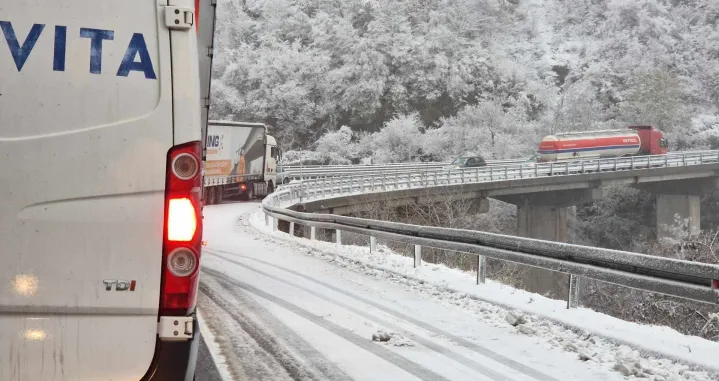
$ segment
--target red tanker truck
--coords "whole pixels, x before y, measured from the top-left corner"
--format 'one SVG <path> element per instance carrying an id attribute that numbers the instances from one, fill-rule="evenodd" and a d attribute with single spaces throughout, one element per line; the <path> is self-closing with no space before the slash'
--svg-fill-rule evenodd
<path id="1" fill-rule="evenodd" d="M 663 136 L 662 132 L 651 126 L 630 126 L 626 129 L 560 133 L 548 136 L 541 140 L 538 155 L 538 162 L 546 162 L 562 160 L 586 158 L 609 158 L 640 155 L 655 155 L 666 154 L 668 150 L 668 141 Z"/>

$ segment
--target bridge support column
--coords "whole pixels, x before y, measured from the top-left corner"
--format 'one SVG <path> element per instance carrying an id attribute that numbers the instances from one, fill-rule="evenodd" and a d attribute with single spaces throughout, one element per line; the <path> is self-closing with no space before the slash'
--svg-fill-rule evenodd
<path id="1" fill-rule="evenodd" d="M 686 219 L 688 232 L 692 233 L 696 233 L 700 231 L 700 196 L 694 195 L 659 194 L 656 199 L 657 237 L 660 238 L 673 236 L 671 227 L 675 224 L 675 217 L 677 216 L 682 220 Z"/>
<path id="2" fill-rule="evenodd" d="M 517 236 L 534 238 L 553 241 L 563 242 L 567 242 L 567 207 L 561 207 L 517 205 Z"/>
<path id="3" fill-rule="evenodd" d="M 500 196 L 496 198 L 517 205 L 517 236 L 561 242 L 566 242 L 568 238 L 567 231 L 567 215 L 569 207 L 580 204 L 594 201 L 602 197 L 602 188 L 586 188 L 580 189 L 546 192 L 539 192 Z M 524 288 L 528 291 L 559 298 L 563 298 L 568 294 L 569 275 L 539 268 L 528 267 L 521 278 Z"/>
<path id="4" fill-rule="evenodd" d="M 656 230 L 657 238 L 675 237 L 672 227 L 675 226 L 677 216 L 682 222 L 686 219 L 687 225 L 685 229 L 690 233 L 696 233 L 700 231 L 700 198 L 716 189 L 717 183 L 717 178 L 700 178 L 698 179 L 674 180 L 660 181 L 656 179 L 652 182 L 636 184 L 634 188 L 656 194 Z"/>

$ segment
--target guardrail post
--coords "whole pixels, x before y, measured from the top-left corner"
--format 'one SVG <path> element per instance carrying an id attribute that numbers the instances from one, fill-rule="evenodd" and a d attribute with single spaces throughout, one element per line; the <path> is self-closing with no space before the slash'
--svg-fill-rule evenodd
<path id="1" fill-rule="evenodd" d="M 265 214 L 265 220 L 266 226 L 270 226 L 270 216 L 267 214 Z"/>
<path id="2" fill-rule="evenodd" d="M 569 289 L 567 303 L 567 309 L 577 308 L 579 303 L 579 275 L 570 274 L 569 283 Z"/>
<path id="3" fill-rule="evenodd" d="M 490 167 L 490 181 L 493 181 L 494 180 L 493 175 L 493 171 L 494 173 L 493 168 L 495 167 L 491 166 Z"/>
<path id="4" fill-rule="evenodd" d="M 422 247 L 419 245 L 415 245 L 414 248 L 414 267 L 417 268 L 421 266 L 421 255 Z"/>
<path id="5" fill-rule="evenodd" d="M 372 237 L 371 235 L 370 240 L 370 253 L 374 253 L 377 251 L 376 244 L 376 237 Z"/>
<path id="6" fill-rule="evenodd" d="M 508 166 L 505 166 L 504 169 L 504 176 L 505 180 L 508 180 Z"/>
<path id="7" fill-rule="evenodd" d="M 310 231 L 310 239 L 312 240 L 316 240 L 316 228 L 315 226 L 311 226 Z"/>
<path id="8" fill-rule="evenodd" d="M 337 229 L 339 230 L 336 230 L 336 244 L 339 249 L 342 245 L 341 240 L 341 230 Z"/>
<path id="9" fill-rule="evenodd" d="M 478 255 L 477 258 L 477 285 L 482 284 L 484 284 L 486 280 L 486 257 L 482 255 Z"/>
<path id="10" fill-rule="evenodd" d="M 279 219 L 273 217 L 271 220 L 272 226 L 273 233 L 274 231 L 275 233 L 278 229 L 278 225 Z"/>
<path id="11" fill-rule="evenodd" d="M 292 236 L 294 236 L 295 227 L 295 223 L 294 222 L 290 222 L 289 233 Z"/>

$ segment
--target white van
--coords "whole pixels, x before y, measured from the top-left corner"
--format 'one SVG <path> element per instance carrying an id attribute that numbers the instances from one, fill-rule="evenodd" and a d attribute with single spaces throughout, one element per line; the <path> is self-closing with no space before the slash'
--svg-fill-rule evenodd
<path id="1" fill-rule="evenodd" d="M 0 3 L 0 259 L 0 381 L 192 380 L 199 336 L 195 316 L 202 229 L 201 206 L 202 115 L 201 94 L 209 91 L 209 71 L 200 78 L 198 66 L 206 67 L 212 34 L 199 39 L 205 63 L 199 63 L 196 15 L 200 13 L 200 30 L 214 27 L 214 7 L 191 0 L 51 0 L 10 0 Z"/>

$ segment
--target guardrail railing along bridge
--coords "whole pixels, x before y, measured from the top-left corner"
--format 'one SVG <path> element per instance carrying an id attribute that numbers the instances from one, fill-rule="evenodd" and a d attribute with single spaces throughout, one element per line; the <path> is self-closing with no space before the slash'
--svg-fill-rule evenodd
<path id="1" fill-rule="evenodd" d="M 376 250 L 376 238 L 414 245 L 414 265 L 421 266 L 423 246 L 475 255 L 477 259 L 477 284 L 484 283 L 486 275 L 485 261 L 487 257 L 570 274 L 567 308 L 578 306 L 578 282 L 584 277 L 620 285 L 708 303 L 719 303 L 719 266 L 629 252 L 597 248 L 475 231 L 414 225 L 327 214 L 313 214 L 294 211 L 289 208 L 298 203 L 340 196 L 349 196 L 372 192 L 432 187 L 436 186 L 522 179 L 546 176 L 569 176 L 596 172 L 641 170 L 654 168 L 685 167 L 689 170 L 695 165 L 719 163 L 719 150 L 661 155 L 605 159 L 576 160 L 560 163 L 550 163 L 495 166 L 458 170 L 442 170 L 376 171 L 369 173 L 340 172 L 317 178 L 291 182 L 280 187 L 263 201 L 262 208 L 266 216 L 266 221 L 276 229 L 279 220 L 288 221 L 292 233 L 296 224 L 310 226 L 312 240 L 316 237 L 316 228 L 336 230 L 337 245 L 341 243 L 342 231 L 370 236 L 370 251 Z"/>

